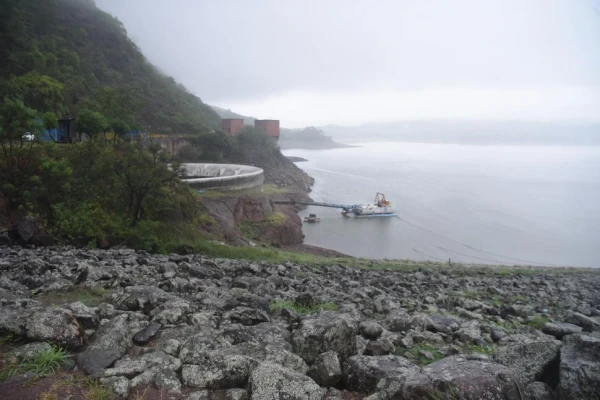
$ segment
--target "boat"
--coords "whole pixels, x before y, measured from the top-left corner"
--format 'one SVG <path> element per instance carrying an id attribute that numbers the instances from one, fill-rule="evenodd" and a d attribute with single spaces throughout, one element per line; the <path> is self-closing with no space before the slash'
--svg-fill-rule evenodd
<path id="1" fill-rule="evenodd" d="M 349 217 L 393 217 L 397 215 L 393 211 L 392 206 L 390 201 L 386 199 L 384 193 L 377 193 L 373 204 L 359 205 L 355 205 L 342 209 L 342 215 Z"/>
<path id="2" fill-rule="evenodd" d="M 309 214 L 309 216 L 305 217 L 304 218 L 304 222 L 313 223 L 320 222 L 321 219 L 316 216 L 316 214 Z"/>

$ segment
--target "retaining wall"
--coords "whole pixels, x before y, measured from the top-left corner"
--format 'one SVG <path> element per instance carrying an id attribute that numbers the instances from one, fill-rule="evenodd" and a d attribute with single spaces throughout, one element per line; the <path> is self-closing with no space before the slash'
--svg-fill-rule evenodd
<path id="1" fill-rule="evenodd" d="M 241 190 L 257 188 L 261 187 L 264 181 L 264 171 L 260 168 L 251 166 L 231 164 L 188 163 L 183 165 L 185 172 L 185 178 L 181 180 L 197 189 Z"/>

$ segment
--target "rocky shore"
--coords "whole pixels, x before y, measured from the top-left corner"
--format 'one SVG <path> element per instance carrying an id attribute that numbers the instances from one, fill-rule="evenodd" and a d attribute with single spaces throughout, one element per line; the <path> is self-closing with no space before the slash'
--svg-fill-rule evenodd
<path id="1" fill-rule="evenodd" d="M 106 251 L 68 248 L 25 249 L 20 247 L 0 247 L 0 329 L 4 372 L 56 344 L 71 354 L 60 374 L 85 375 L 97 380 L 120 398 L 139 398 L 141 387 L 146 399 L 296 399 L 301 400 L 394 399 L 579 399 L 598 399 L 600 387 L 600 276 L 595 271 L 449 267 L 384 270 L 351 269 L 342 265 L 316 266 L 208 259 L 200 255 L 153 255 L 126 249 Z M 5 399 L 28 399 L 24 393 L 49 378 L 39 373 L 1 375 L 0 392 Z"/>

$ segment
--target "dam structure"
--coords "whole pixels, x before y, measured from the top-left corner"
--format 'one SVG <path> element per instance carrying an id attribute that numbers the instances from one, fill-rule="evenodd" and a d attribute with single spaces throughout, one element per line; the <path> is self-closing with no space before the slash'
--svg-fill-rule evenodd
<path id="1" fill-rule="evenodd" d="M 263 169 L 252 166 L 233 164 L 203 163 L 186 163 L 182 165 L 184 172 L 184 176 L 181 180 L 196 189 L 210 189 L 226 191 L 231 191 L 253 189 L 260 189 L 264 181 L 264 173 Z"/>

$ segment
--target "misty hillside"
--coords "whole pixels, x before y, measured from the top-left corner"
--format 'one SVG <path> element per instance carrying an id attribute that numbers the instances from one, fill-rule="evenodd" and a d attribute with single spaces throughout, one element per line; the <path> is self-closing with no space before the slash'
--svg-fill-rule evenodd
<path id="1" fill-rule="evenodd" d="M 543 144 L 566 145 L 600 145 L 600 125 L 596 124 L 574 123 L 553 123 L 526 121 L 475 121 L 423 120 L 421 121 L 410 121 L 379 123 L 369 123 L 357 126 L 348 126 L 331 125 L 320 127 L 326 134 L 332 136 L 336 140 L 352 143 L 374 141 L 397 141 L 435 143 L 495 144 Z"/>
<path id="2" fill-rule="evenodd" d="M 130 40 L 124 27 L 117 19 L 97 8 L 93 0 L 0 0 L 0 89 L 0 98 L 10 93 L 13 81 L 23 82 L 41 91 L 62 88 L 60 96 L 48 111 L 54 112 L 60 117 L 76 117 L 80 108 L 98 109 L 99 95 L 106 87 L 126 89 L 129 95 L 134 97 L 129 103 L 135 104 L 135 118 L 141 127 L 153 132 L 166 133 L 197 133 L 209 131 L 218 127 L 219 118 L 215 112 L 173 79 L 159 72 L 144 56 L 136 45 Z"/>
<path id="3" fill-rule="evenodd" d="M 220 118 L 228 119 L 244 119 L 244 124 L 253 126 L 255 118 L 247 116 L 242 115 L 234 112 L 228 109 L 225 109 L 217 106 L 211 105 L 210 107 L 217 113 Z"/>

